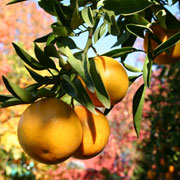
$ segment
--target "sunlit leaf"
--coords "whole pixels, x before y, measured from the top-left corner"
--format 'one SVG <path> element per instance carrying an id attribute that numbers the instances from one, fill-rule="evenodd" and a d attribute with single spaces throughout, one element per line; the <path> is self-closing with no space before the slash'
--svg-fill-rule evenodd
<path id="1" fill-rule="evenodd" d="M 10 93 L 19 99 L 27 103 L 29 103 L 33 101 L 33 97 L 30 92 L 26 90 L 21 88 L 7 79 L 3 76 L 3 81 L 6 87 Z"/>
<path id="2" fill-rule="evenodd" d="M 13 44 L 13 45 L 15 49 L 16 52 L 23 61 L 31 67 L 37 70 L 43 70 L 46 68 L 42 65 L 36 60 L 21 48 L 17 45 L 14 43 Z"/>
<path id="3" fill-rule="evenodd" d="M 113 10 L 117 16 L 117 14 L 129 15 L 136 14 L 134 13 L 140 12 L 153 5 L 153 2 L 145 0 L 105 0 L 104 5 L 105 3 L 104 8 L 108 10 Z"/>
<path id="4" fill-rule="evenodd" d="M 143 77 L 144 83 L 148 88 L 150 85 L 152 72 L 152 68 L 153 60 L 147 55 L 144 63 L 143 70 Z"/>
<path id="5" fill-rule="evenodd" d="M 82 17 L 84 21 L 89 27 L 93 27 L 94 23 L 94 21 L 92 11 L 90 7 L 85 7 L 81 12 Z"/>

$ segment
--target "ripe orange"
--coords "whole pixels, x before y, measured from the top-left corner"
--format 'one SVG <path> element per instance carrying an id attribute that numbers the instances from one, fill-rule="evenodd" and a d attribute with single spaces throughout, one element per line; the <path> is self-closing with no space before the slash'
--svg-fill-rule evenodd
<path id="1" fill-rule="evenodd" d="M 40 162 L 47 164 L 56 164 L 61 162 L 65 160 L 71 156 L 79 146 L 81 142 L 82 138 L 82 128 L 81 123 L 79 119 L 73 109 L 67 104 L 60 100 L 53 98 L 47 98 L 38 101 L 32 104 L 26 109 L 22 115 L 18 125 L 18 136 L 19 142 L 22 147 L 27 154 L 31 157 Z"/>
<path id="2" fill-rule="evenodd" d="M 122 65 L 117 61 L 114 59 L 110 57 L 103 56 L 99 56 L 94 58 L 95 63 L 105 87 L 106 90 L 109 96 L 111 101 L 111 105 L 113 105 L 119 102 L 124 98 L 126 94 L 128 89 L 129 83 L 128 77 L 126 72 Z M 96 95 L 96 93 L 91 93 L 82 81 L 81 79 L 80 79 L 83 84 L 84 85 L 89 96 L 95 106 L 99 107 L 103 107 L 102 103 L 99 101 Z"/>
<path id="3" fill-rule="evenodd" d="M 180 46 L 180 41 L 170 48 L 168 53 L 164 52 L 158 55 L 154 60 L 155 63 L 160 64 L 169 64 L 177 62 L 179 59 L 180 61 L 180 50 L 179 52 Z M 151 28 L 155 36 L 162 42 L 164 42 L 173 35 L 179 31 L 179 29 L 165 29 L 163 28 L 159 25 L 152 25 Z M 148 48 L 148 33 L 146 33 L 145 35 L 144 44 L 144 48 L 146 52 Z M 151 40 L 151 43 L 152 49 L 155 49 L 158 45 L 159 44 L 154 41 L 155 40 Z"/>
<path id="4" fill-rule="evenodd" d="M 107 119 L 101 112 L 97 110 L 97 114 L 93 114 L 89 111 L 83 106 L 76 106 L 75 108 L 75 112 L 76 112 L 80 120 L 81 120 L 83 132 L 83 136 L 82 141 L 80 146 L 76 151 L 73 156 L 76 158 L 81 159 L 88 159 L 93 157 L 100 153 L 104 148 L 108 140 L 110 132 L 110 128 L 109 123 Z"/>
<path id="5" fill-rule="evenodd" d="M 169 172 L 172 173 L 173 173 L 175 169 L 173 165 L 170 165 L 169 168 Z"/>
<path id="6" fill-rule="evenodd" d="M 147 173 L 147 175 L 148 179 L 152 179 L 151 180 L 155 179 L 156 173 L 156 172 L 152 170 L 148 170 Z"/>

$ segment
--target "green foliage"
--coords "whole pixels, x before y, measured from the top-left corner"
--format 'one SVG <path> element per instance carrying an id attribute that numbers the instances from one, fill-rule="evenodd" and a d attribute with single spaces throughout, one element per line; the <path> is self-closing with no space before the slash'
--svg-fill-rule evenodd
<path id="1" fill-rule="evenodd" d="M 150 27 L 154 21 L 165 28 L 175 28 L 180 27 L 180 22 L 167 9 L 164 5 L 169 5 L 168 1 L 154 0 L 106 0 L 102 1 L 86 0 L 72 0 L 69 5 L 65 5 L 63 1 L 59 0 L 39 0 L 38 4 L 44 11 L 54 17 L 55 22 L 51 24 L 51 32 L 48 34 L 35 40 L 34 57 L 28 53 L 21 47 L 13 42 L 16 53 L 27 66 L 25 66 L 32 78 L 38 83 L 38 87 L 32 90 L 23 89 L 18 87 L 6 78 L 4 78 L 5 84 L 7 88 L 14 97 L 7 102 L 6 106 L 22 103 L 31 103 L 41 97 L 52 97 L 61 98 L 67 95 L 71 97 L 70 105 L 73 106 L 74 100 L 78 101 L 87 107 L 90 111 L 94 112 L 94 106 L 87 94 L 84 87 L 78 78 L 79 76 L 83 80 L 90 91 L 96 93 L 99 100 L 104 105 L 106 109 L 111 109 L 109 97 L 99 74 L 94 63 L 88 55 L 89 48 L 92 48 L 98 57 L 98 53 L 93 45 L 105 36 L 114 36 L 118 39 L 114 43 L 113 48 L 118 47 L 115 49 L 111 49 L 107 52 L 104 52 L 102 55 L 120 59 L 120 61 L 126 69 L 132 72 L 140 72 L 142 74 L 130 77 L 130 85 L 143 74 L 144 81 L 144 85 L 139 89 L 135 95 L 133 103 L 133 112 L 135 128 L 138 136 L 139 135 L 143 105 L 145 89 L 150 86 L 152 69 L 153 63 L 153 59 L 161 53 L 167 50 L 179 41 L 180 36 L 179 32 L 170 38 L 165 42 L 159 44 L 157 48 L 153 50 L 149 47 L 144 65 L 143 70 L 140 69 L 124 62 L 128 54 L 136 52 L 146 53 L 132 46 L 138 37 L 144 38 L 145 31 L 151 31 Z M 74 36 L 79 37 L 83 32 L 88 32 L 85 48 L 81 49 L 77 46 L 73 39 Z M 41 75 L 41 70 L 45 70 L 50 74 L 47 76 Z M 21 2 L 23 0 L 13 0 L 9 4 Z M 4 101 L 4 97 L 0 96 L 0 101 Z M 176 4 L 176 1 L 171 2 Z"/>
<path id="2" fill-rule="evenodd" d="M 158 76 L 153 76 L 153 80 L 152 87 L 154 86 L 154 90 L 152 89 L 152 93 L 148 96 L 147 101 L 151 103 L 150 109 L 146 112 L 145 121 L 151 121 L 151 128 L 150 135 L 149 139 L 145 139 L 138 147 L 138 151 L 141 151 L 141 157 L 137 160 L 138 166 L 134 172 L 134 180 L 143 179 L 147 179 L 147 172 L 150 170 L 154 171 L 157 175 L 153 179 L 166 179 L 167 173 L 168 171 L 171 175 L 170 179 L 177 180 L 180 178 L 179 172 L 180 162 L 180 141 L 178 140 L 180 137 L 180 124 L 179 103 L 180 95 L 179 91 L 180 85 L 180 62 L 169 67 L 161 67 L 161 72 Z M 168 166 L 173 166 L 175 170 L 170 170 Z M 161 80 L 161 84 L 157 81 Z"/>

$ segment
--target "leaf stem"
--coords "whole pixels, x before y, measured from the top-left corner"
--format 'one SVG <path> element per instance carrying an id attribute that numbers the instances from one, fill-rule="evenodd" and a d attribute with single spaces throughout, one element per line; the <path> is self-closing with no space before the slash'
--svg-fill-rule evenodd
<path id="1" fill-rule="evenodd" d="M 92 36 L 93 30 L 91 27 L 89 30 L 89 34 L 88 39 L 86 45 L 84 49 L 84 53 L 87 53 L 89 49 L 92 45 Z"/>

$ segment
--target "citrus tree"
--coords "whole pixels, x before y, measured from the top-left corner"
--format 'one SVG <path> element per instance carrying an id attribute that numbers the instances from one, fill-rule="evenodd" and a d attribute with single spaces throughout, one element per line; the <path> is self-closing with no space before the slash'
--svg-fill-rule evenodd
<path id="1" fill-rule="evenodd" d="M 13 43 L 14 48 L 18 56 L 24 63 L 26 69 L 35 82 L 24 88 L 18 86 L 11 80 L 3 76 L 3 80 L 4 84 L 11 95 L 0 95 L 1 108 L 22 104 L 32 104 L 31 108 L 33 109 L 35 101 L 39 101 L 42 107 L 37 106 L 37 110 L 27 114 L 38 120 L 37 127 L 37 131 L 33 131 L 37 136 L 40 129 L 39 122 L 41 123 L 41 119 L 38 113 L 38 108 L 42 109 L 44 114 L 45 111 L 41 102 L 44 98 L 54 99 L 55 98 L 65 102 L 73 108 L 78 103 L 82 104 L 93 117 L 93 114 L 97 114 L 96 107 L 103 107 L 103 112 L 106 116 L 114 105 L 122 100 L 133 82 L 141 76 L 143 77 L 143 83 L 136 92 L 133 99 L 133 113 L 134 127 L 138 137 L 140 132 L 141 122 L 141 118 L 144 100 L 144 96 L 146 89 L 150 87 L 152 68 L 153 63 L 164 64 L 173 63 L 179 60 L 180 56 L 178 49 L 180 45 L 179 41 L 180 33 L 179 31 L 180 25 L 179 21 L 170 13 L 166 7 L 171 5 L 169 1 L 156 0 L 147 1 L 143 0 L 133 1 L 124 1 L 109 0 L 91 1 L 81 0 L 71 1 L 67 4 L 60 0 L 54 0 L 50 1 L 44 0 L 39 0 L 38 4 L 46 12 L 54 17 L 55 21 L 51 25 L 51 31 L 47 34 L 34 40 L 34 55 L 30 54 L 19 44 Z M 94 45 L 105 36 L 113 36 L 117 37 L 112 49 L 99 55 Z M 130 64 L 125 63 L 128 54 L 138 52 L 146 54 L 143 69 L 134 67 L 134 62 Z M 72 37 L 79 38 L 84 32 L 88 32 L 85 47 L 81 48 L 77 46 Z M 24 134 L 29 133 L 28 127 L 33 126 L 32 122 L 27 122 L 22 129 L 22 134 L 19 139 L 23 148 L 26 149 L 24 142 L 21 138 Z M 54 144 L 43 143 L 39 150 L 44 152 L 46 159 L 52 159 L 47 155 L 50 151 L 49 147 Z M 138 37 L 145 39 L 144 43 L 145 49 L 139 49 L 133 46 Z M 43 120 L 44 126 L 44 132 L 48 135 L 54 131 L 46 129 L 46 120 Z M 134 76 L 128 76 L 125 70 L 135 72 Z M 89 50 L 92 49 L 96 57 L 89 57 Z M 53 120 L 52 116 L 53 108 L 51 107 L 52 111 L 47 109 L 49 113 L 48 117 Z M 25 0 L 13 0 L 7 4 L 12 4 L 20 2 Z M 32 133 L 27 135 L 27 137 L 32 136 L 32 141 L 37 138 Z M 38 140 L 31 148 L 41 144 Z M 88 126 L 91 130 L 95 129 L 94 124 Z M 118 57 L 121 64 L 113 59 Z M 47 75 L 42 75 L 41 71 L 46 71 Z M 22 117 L 21 121 L 26 115 L 26 110 Z M 65 112 L 64 118 L 69 118 Z M 86 131 L 82 124 L 82 131 Z M 68 156 L 73 155 L 72 151 Z M 71 130 L 66 132 L 71 134 Z M 156 29 L 152 28 L 156 25 Z"/>

